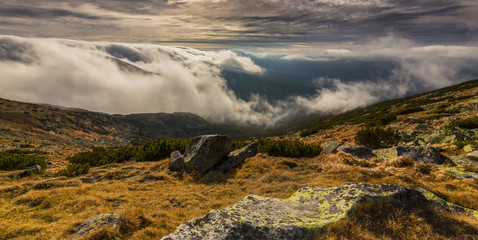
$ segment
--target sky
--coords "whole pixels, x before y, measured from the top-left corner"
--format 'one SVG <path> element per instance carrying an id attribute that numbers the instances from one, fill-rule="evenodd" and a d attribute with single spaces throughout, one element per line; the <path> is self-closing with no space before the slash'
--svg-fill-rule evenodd
<path id="1" fill-rule="evenodd" d="M 51 0 L 2 0 L 0 7 L 0 97 L 27 102 L 46 103 L 116 114 L 152 112 L 192 112 L 212 122 L 272 126 L 278 123 L 313 113 L 338 113 L 380 101 L 423 92 L 478 78 L 478 1 L 466 0 L 449 1 L 433 0 L 412 1 L 360 0 L 152 0 L 135 1 L 119 0 L 55 1 Z"/>
<path id="2" fill-rule="evenodd" d="M 29 37 L 63 38 L 94 41 L 104 41 L 138 43 L 178 44 L 196 48 L 225 47 L 276 46 L 291 47 L 311 47 L 324 44 L 359 44 L 388 32 L 394 32 L 419 43 L 434 44 L 464 44 L 476 42 L 478 23 L 478 2 L 473 0 L 423 0 L 419 1 L 401 0 L 169 0 L 85 0 L 81 1 L 71 0 L 3 0 L 0 9 L 0 30 L 1 34 Z"/>

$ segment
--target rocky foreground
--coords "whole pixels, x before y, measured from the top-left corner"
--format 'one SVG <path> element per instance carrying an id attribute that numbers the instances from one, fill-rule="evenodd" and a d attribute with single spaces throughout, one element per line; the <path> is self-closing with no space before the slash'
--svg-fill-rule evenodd
<path id="1" fill-rule="evenodd" d="M 352 215 L 355 206 L 359 203 L 367 200 L 373 203 L 389 201 L 398 207 L 406 207 L 431 204 L 447 210 L 458 211 L 478 218 L 478 212 L 449 203 L 429 192 L 422 189 L 414 189 L 396 185 L 348 183 L 337 187 L 328 188 L 316 187 L 308 187 L 300 189 L 288 199 L 277 199 L 250 195 L 233 205 L 224 209 L 211 211 L 202 217 L 188 221 L 178 227 L 176 231 L 163 238 L 163 240 L 204 239 L 312 239 L 330 224 Z"/>

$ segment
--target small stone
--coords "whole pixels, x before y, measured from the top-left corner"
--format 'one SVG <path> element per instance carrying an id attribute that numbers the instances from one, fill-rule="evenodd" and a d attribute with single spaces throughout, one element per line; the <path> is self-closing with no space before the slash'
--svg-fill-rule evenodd
<path id="1" fill-rule="evenodd" d="M 343 145 L 337 148 L 337 151 L 341 151 L 352 155 L 362 159 L 366 159 L 367 160 L 373 157 L 374 155 L 372 150 L 368 148 L 364 147 L 357 146 L 351 145 Z"/>
<path id="2" fill-rule="evenodd" d="M 119 215 L 112 213 L 108 213 L 106 214 L 102 214 L 86 222 L 85 222 L 74 228 L 73 234 L 75 237 L 84 235 L 89 234 L 101 228 L 106 227 L 111 227 L 115 228 L 119 226 L 121 223 L 121 219 Z"/>
<path id="3" fill-rule="evenodd" d="M 466 156 L 471 159 L 477 161 L 478 161 L 478 151 L 474 151 L 472 152 L 467 154 Z"/>
<path id="4" fill-rule="evenodd" d="M 325 153 L 335 153 L 337 152 L 337 148 L 341 146 L 341 143 L 333 142 L 327 142 L 323 144 L 322 145 L 322 152 Z"/>
<path id="5" fill-rule="evenodd" d="M 478 146 L 470 144 L 463 147 L 463 149 L 464 151 L 468 153 L 478 150 Z"/>
<path id="6" fill-rule="evenodd" d="M 179 151 L 173 151 L 170 156 L 169 169 L 172 171 L 183 171 L 185 167 L 184 159 L 182 155 L 181 155 Z"/>

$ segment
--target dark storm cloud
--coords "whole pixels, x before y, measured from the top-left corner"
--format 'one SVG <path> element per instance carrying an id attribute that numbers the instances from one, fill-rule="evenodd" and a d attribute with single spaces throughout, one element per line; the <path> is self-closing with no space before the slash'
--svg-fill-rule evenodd
<path id="1" fill-rule="evenodd" d="M 45 18 L 71 17 L 93 20 L 97 20 L 101 17 L 80 13 L 78 13 L 63 9 L 54 9 L 32 8 L 4 8 L 0 7 L 0 15 L 8 17 L 14 17 Z"/>
<path id="2" fill-rule="evenodd" d="M 457 41 L 463 43 L 474 41 L 478 36 L 477 2 L 464 0 L 452 1 L 438 0 L 410 1 L 386 0 L 245 0 L 154 0 L 132 1 L 127 0 L 115 1 L 111 0 L 61 1 L 50 0 L 38 1 L 27 0 L 20 2 L 12 0 L 4 0 L 0 12 L 2 18 L 1 33 L 5 34 L 28 35 L 36 31 L 37 35 L 84 38 L 95 40 L 105 40 L 105 30 L 110 40 L 135 42 L 219 42 L 237 44 L 237 42 L 260 43 L 281 43 L 295 42 L 310 43 L 322 41 L 360 43 L 389 32 L 394 32 L 408 37 L 418 42 L 450 43 Z M 67 32 L 62 21 L 53 21 L 48 24 L 40 26 L 34 21 L 38 19 L 59 19 L 67 17 L 78 18 L 76 22 L 71 22 Z M 19 17 L 26 18 L 21 20 L 22 24 L 20 28 L 12 25 L 18 22 Z M 92 24 L 102 26 L 91 30 Z"/>

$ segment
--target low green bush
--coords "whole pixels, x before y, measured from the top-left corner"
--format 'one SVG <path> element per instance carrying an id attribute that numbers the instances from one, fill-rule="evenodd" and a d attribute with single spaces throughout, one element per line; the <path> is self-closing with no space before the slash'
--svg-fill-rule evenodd
<path id="1" fill-rule="evenodd" d="M 373 149 L 391 147 L 397 144 L 399 140 L 399 136 L 398 131 L 396 131 L 391 128 L 385 129 L 378 127 L 365 127 L 358 131 L 357 132 L 355 138 L 356 143 Z"/>
<path id="2" fill-rule="evenodd" d="M 93 151 L 81 152 L 75 155 L 68 157 L 67 160 L 72 164 L 88 164 L 92 167 L 115 163 L 121 163 L 133 159 L 136 161 L 157 161 L 169 157 L 172 152 L 177 150 L 183 153 L 189 144 L 189 140 L 177 139 L 158 138 L 158 139 L 145 142 L 143 145 L 137 146 L 133 146 L 110 148 L 96 147 L 91 150 Z"/>
<path id="3" fill-rule="evenodd" d="M 465 119 L 452 122 L 445 127 L 449 128 L 457 128 L 473 129 L 478 128 L 478 117 L 473 117 L 471 118 Z"/>
<path id="4" fill-rule="evenodd" d="M 418 112 L 424 111 L 424 109 L 422 107 L 418 106 L 414 106 L 412 107 L 405 108 L 399 109 L 396 113 L 396 115 L 402 115 Z"/>
<path id="5" fill-rule="evenodd" d="M 0 153 L 0 170 L 5 170 L 9 171 L 14 170 L 26 169 L 31 166 L 37 165 L 41 166 L 42 169 L 46 169 L 47 163 L 47 162 L 46 158 L 39 156 L 28 154 L 24 154 L 12 153 L 5 151 L 1 152 Z"/>
<path id="6" fill-rule="evenodd" d="M 257 140 L 258 148 L 258 152 L 265 153 L 272 156 L 277 156 L 297 158 L 304 157 L 313 157 L 319 155 L 322 149 L 319 144 L 310 144 L 304 143 L 298 140 L 280 140 L 262 139 Z"/>
<path id="7" fill-rule="evenodd" d="M 62 176 L 72 177 L 82 175 L 88 173 L 88 172 L 91 167 L 88 163 L 84 164 L 75 163 L 70 165 L 65 169 L 61 170 L 56 174 Z"/>

